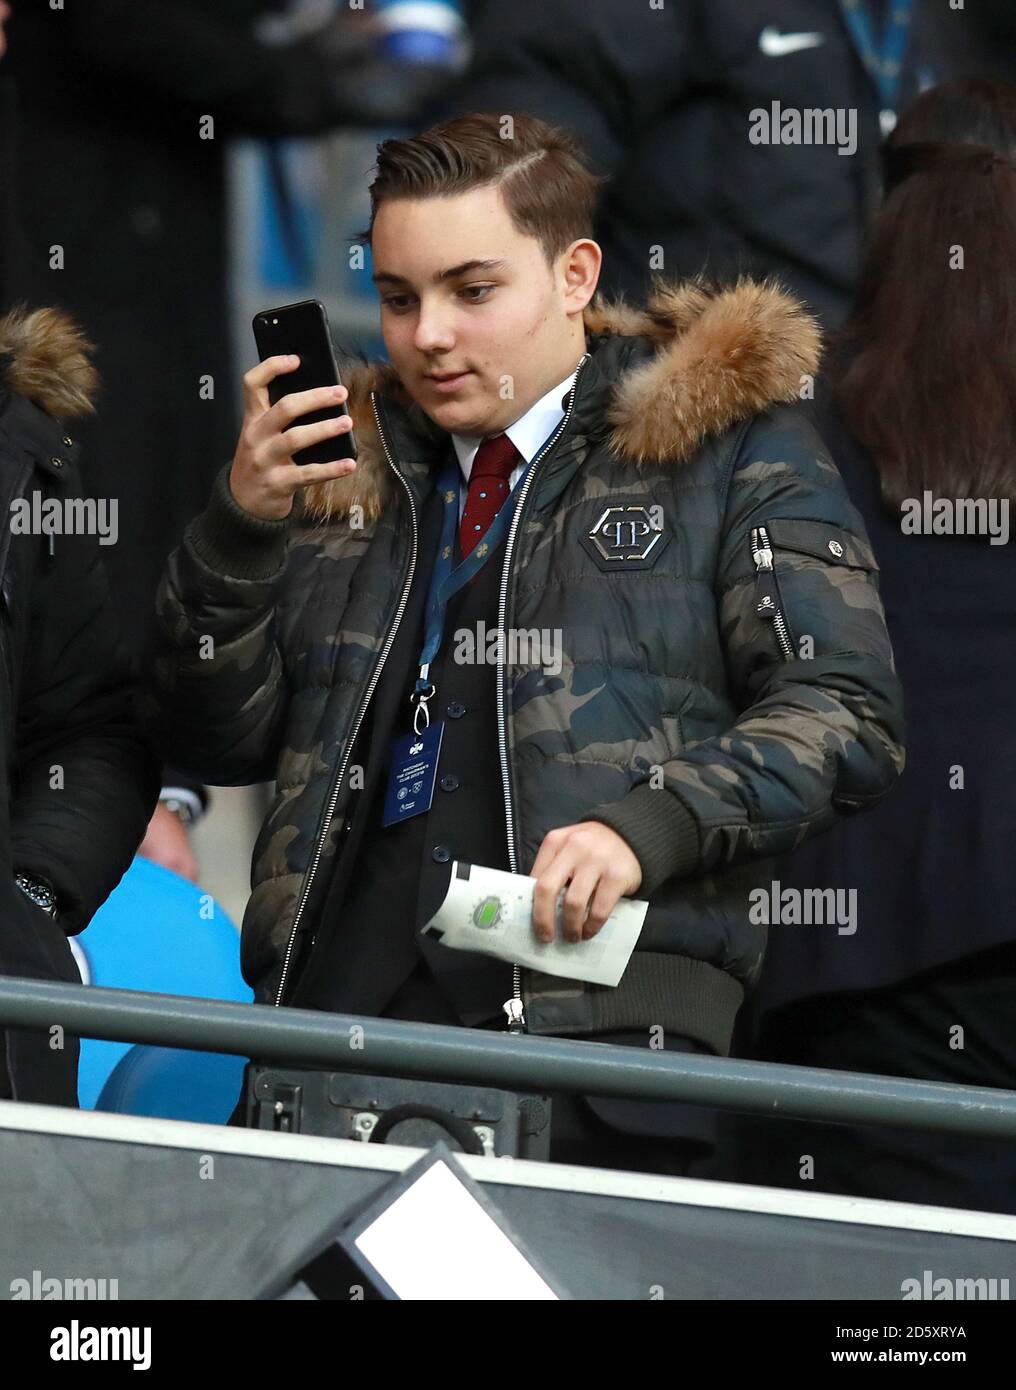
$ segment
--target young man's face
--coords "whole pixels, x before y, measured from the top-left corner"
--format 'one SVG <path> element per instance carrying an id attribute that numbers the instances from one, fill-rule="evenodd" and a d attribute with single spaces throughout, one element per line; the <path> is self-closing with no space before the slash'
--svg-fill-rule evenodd
<path id="1" fill-rule="evenodd" d="M 572 371 L 586 347 L 582 312 L 595 290 L 601 259 L 600 248 L 590 240 L 576 241 L 549 267 L 538 241 L 515 230 L 497 186 L 487 186 L 451 196 L 385 201 L 378 210 L 371 235 L 375 278 L 381 298 L 381 326 L 388 354 L 406 389 L 431 419 L 450 432 L 471 435 L 496 434 L 522 416 L 543 395 Z"/>

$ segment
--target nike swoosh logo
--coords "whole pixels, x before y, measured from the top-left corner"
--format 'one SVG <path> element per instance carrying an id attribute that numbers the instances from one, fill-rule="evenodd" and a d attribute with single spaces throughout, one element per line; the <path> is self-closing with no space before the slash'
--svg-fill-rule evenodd
<path id="1" fill-rule="evenodd" d="M 767 56 L 778 57 L 788 55 L 795 52 L 820 46 L 824 43 L 824 35 L 816 32 L 782 33 L 772 26 L 768 26 L 759 34 L 759 49 Z"/>

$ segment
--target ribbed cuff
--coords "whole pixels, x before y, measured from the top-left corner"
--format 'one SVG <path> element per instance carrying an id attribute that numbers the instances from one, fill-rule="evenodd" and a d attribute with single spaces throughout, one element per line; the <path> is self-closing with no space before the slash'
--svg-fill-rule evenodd
<path id="1" fill-rule="evenodd" d="M 255 581 L 269 579 L 279 572 L 284 565 L 289 519 L 261 520 L 240 507 L 233 497 L 228 480 L 231 465 L 227 465 L 216 476 L 207 507 L 188 527 L 187 536 L 195 553 L 210 569 L 230 577 Z"/>
<path id="2" fill-rule="evenodd" d="M 698 826 L 693 816 L 675 796 L 664 788 L 653 788 L 642 782 L 619 801 L 592 809 L 582 820 L 596 820 L 609 826 L 627 842 L 639 861 L 642 871 L 642 881 L 637 892 L 639 897 L 647 897 L 668 878 L 690 876 L 701 862 Z"/>

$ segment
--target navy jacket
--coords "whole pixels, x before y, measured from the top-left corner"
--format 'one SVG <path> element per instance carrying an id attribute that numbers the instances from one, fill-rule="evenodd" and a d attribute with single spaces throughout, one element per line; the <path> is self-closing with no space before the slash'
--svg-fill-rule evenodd
<path id="1" fill-rule="evenodd" d="M 907 764 L 890 799 L 864 816 L 839 823 L 825 836 L 805 843 L 776 866 L 781 888 L 828 887 L 856 890 L 856 931 L 842 933 L 837 925 L 770 925 L 767 959 L 755 1004 L 761 1010 L 811 995 L 888 985 L 982 949 L 1016 939 L 1016 883 L 1012 863 L 1016 840 L 1016 539 L 996 546 L 982 539 L 945 535 L 903 535 L 899 516 L 888 513 L 880 501 L 875 469 L 838 414 L 826 409 L 819 425 L 854 502 L 863 517 L 880 567 L 880 590 L 907 709 Z"/>

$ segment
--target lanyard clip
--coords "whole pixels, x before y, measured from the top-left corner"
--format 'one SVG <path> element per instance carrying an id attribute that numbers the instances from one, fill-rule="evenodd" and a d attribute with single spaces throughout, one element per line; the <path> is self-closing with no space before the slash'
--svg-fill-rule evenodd
<path id="1" fill-rule="evenodd" d="M 430 720 L 427 703 L 435 693 L 435 685 L 427 679 L 430 663 L 420 666 L 420 672 L 410 699 L 414 706 L 413 725 L 414 731 L 418 736 L 429 727 Z"/>

